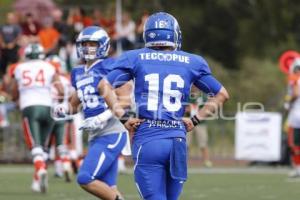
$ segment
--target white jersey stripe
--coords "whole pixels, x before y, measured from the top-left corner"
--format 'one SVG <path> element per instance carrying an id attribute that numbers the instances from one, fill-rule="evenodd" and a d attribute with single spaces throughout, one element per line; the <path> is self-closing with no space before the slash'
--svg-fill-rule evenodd
<path id="1" fill-rule="evenodd" d="M 138 150 L 136 163 L 135 163 L 134 167 L 134 171 L 135 171 L 137 164 L 138 166 L 139 156 L 140 152 L 142 148 L 142 145 L 141 145 Z"/>
<path id="2" fill-rule="evenodd" d="M 140 194 L 140 197 L 144 200 L 144 198 L 142 194 L 139 186 L 138 183 L 135 183 L 139 194 Z"/>
<path id="3" fill-rule="evenodd" d="M 29 141 L 28 142 L 29 148 L 32 148 L 35 144 L 35 142 L 32 135 L 28 119 L 26 116 L 23 120 L 24 130 L 25 140 Z"/>
<path id="4" fill-rule="evenodd" d="M 95 177 L 99 171 L 104 162 L 104 161 L 106 157 L 106 156 L 104 152 L 102 152 L 99 158 L 96 169 L 94 171 L 92 177 L 92 179 L 95 179 Z"/>
<path id="5" fill-rule="evenodd" d="M 109 144 L 107 147 L 107 148 L 112 149 L 116 147 L 120 142 L 121 139 L 123 135 L 123 133 L 119 133 L 117 140 L 114 144 Z"/>

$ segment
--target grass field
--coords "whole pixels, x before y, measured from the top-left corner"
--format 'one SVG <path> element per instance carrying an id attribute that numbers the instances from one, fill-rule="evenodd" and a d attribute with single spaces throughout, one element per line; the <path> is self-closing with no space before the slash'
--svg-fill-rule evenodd
<path id="1" fill-rule="evenodd" d="M 222 169 L 218 168 L 216 169 L 190 169 L 189 179 L 185 185 L 181 200 L 194 200 L 198 199 L 203 200 L 298 200 L 300 197 L 300 180 L 290 180 L 286 178 L 287 169 L 278 169 L 264 168 L 260 169 L 226 168 Z M 52 167 L 50 168 L 49 177 L 49 192 L 45 195 L 32 193 L 30 189 L 32 169 L 30 165 L 6 165 L 0 164 L 0 200 L 95 200 L 95 198 L 81 190 L 74 182 L 70 183 L 66 183 L 61 179 L 53 177 Z M 140 198 L 136 190 L 133 181 L 132 173 L 127 174 L 121 174 L 119 178 L 119 188 L 124 193 L 126 200 L 136 200 Z"/>

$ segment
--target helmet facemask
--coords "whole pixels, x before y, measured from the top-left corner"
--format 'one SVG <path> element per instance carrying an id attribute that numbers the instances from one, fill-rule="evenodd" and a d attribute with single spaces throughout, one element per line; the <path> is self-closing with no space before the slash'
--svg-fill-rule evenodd
<path id="1" fill-rule="evenodd" d="M 89 60 L 93 60 L 97 59 L 97 51 L 99 47 L 99 44 L 97 42 L 93 41 L 86 41 L 79 43 L 78 52 L 79 50 L 80 58 L 81 56 L 84 60 L 88 61 Z M 96 45 L 91 45 L 89 44 L 93 43 Z"/>
<path id="2" fill-rule="evenodd" d="M 108 54 L 109 49 L 110 45 L 110 39 L 107 34 L 102 28 L 96 26 L 92 26 L 84 29 L 79 35 L 76 42 L 76 45 L 78 57 L 83 59 L 86 61 L 90 61 L 92 60 L 105 58 Z"/>

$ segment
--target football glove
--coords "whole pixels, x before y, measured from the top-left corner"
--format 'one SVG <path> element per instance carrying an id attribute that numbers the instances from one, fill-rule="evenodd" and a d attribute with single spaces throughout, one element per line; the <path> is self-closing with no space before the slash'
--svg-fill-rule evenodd
<path id="1" fill-rule="evenodd" d="M 67 118 L 69 109 L 68 108 L 65 104 L 58 104 L 54 106 L 53 110 L 54 118 L 57 119 L 63 119 Z"/>
<path id="2" fill-rule="evenodd" d="M 91 131 L 98 129 L 102 129 L 107 125 L 107 121 L 113 116 L 112 112 L 110 110 L 106 110 L 100 114 L 93 117 L 88 118 L 84 120 L 83 125 L 79 128 L 80 130 Z"/>

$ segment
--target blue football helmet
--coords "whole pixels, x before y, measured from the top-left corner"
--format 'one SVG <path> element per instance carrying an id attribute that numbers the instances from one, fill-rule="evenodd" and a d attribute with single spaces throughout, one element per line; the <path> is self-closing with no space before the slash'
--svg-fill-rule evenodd
<path id="1" fill-rule="evenodd" d="M 176 19 L 171 15 L 167 13 L 163 12 L 159 12 L 152 14 L 147 20 L 144 26 L 143 39 L 144 37 L 145 46 L 148 47 L 161 47 L 163 46 L 168 47 L 172 47 L 177 50 L 181 48 L 181 42 L 182 40 L 180 28 L 178 23 Z"/>
<path id="2" fill-rule="evenodd" d="M 96 26 L 90 26 L 85 28 L 80 32 L 80 33 L 77 38 L 76 43 L 77 54 L 79 58 L 86 60 L 91 60 L 105 58 L 108 54 L 108 53 L 110 46 L 110 39 L 107 33 L 103 28 Z M 83 45 L 83 43 L 88 41 L 93 42 L 97 42 L 99 46 L 95 47 L 87 47 Z"/>

